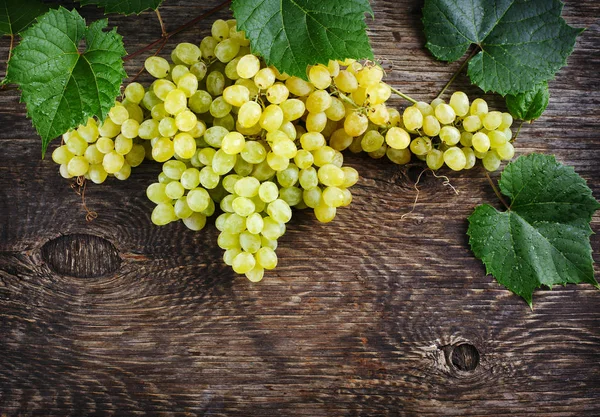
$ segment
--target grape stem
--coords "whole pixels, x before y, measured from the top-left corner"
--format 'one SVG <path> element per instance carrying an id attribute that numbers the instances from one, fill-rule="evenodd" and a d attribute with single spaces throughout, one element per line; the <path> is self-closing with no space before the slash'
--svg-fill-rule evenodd
<path id="1" fill-rule="evenodd" d="M 12 55 L 12 51 L 14 46 L 14 34 L 11 34 L 9 35 L 10 39 L 10 44 L 9 46 L 7 63 L 6 74 L 8 71 L 8 63 L 10 60 Z M 5 89 L 7 85 L 6 83 L 2 83 L 2 89 Z"/>
<path id="2" fill-rule="evenodd" d="M 494 192 L 500 201 L 504 206 L 507 210 L 510 210 L 510 206 L 508 205 L 506 201 L 501 194 L 491 178 L 488 172 L 486 171 L 485 170 L 485 174 Z"/>
<path id="3" fill-rule="evenodd" d="M 167 32 L 161 15 L 158 8 L 155 11 L 156 14 L 160 24 L 162 34 L 163 38 L 167 36 Z"/>
<path id="4" fill-rule="evenodd" d="M 479 52 L 479 48 L 477 45 L 473 50 L 450 79 L 439 93 L 436 98 L 440 98 L 444 93 L 460 74 L 473 57 Z"/>
<path id="5" fill-rule="evenodd" d="M 123 60 L 127 61 L 141 54 L 150 50 L 156 46 L 162 43 L 161 49 L 168 40 L 175 35 L 191 27 L 200 21 L 228 6 L 231 2 L 231 0 L 225 0 L 225 1 L 193 19 L 183 24 L 170 32 L 165 32 L 164 26 L 158 10 L 156 11 L 160 21 L 163 32 L 160 38 L 152 42 L 138 50 L 124 57 Z"/>
<path id="6" fill-rule="evenodd" d="M 521 122 L 518 128 L 516 133 L 511 142 L 517 141 L 516 140 L 517 138 L 525 121 L 521 121 Z"/>
<path id="7" fill-rule="evenodd" d="M 391 91 L 399 96 L 412 103 L 416 105 L 417 101 L 409 96 L 392 87 L 393 86 L 389 86 Z"/>

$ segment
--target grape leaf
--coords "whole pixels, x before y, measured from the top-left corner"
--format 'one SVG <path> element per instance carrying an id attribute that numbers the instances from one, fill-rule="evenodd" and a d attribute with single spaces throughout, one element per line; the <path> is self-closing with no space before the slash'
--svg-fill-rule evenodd
<path id="1" fill-rule="evenodd" d="M 507 107 L 512 116 L 521 120 L 530 121 L 539 118 L 548 106 L 550 94 L 547 82 L 543 82 L 530 91 L 514 95 L 506 95 L 506 101 Z"/>
<path id="2" fill-rule="evenodd" d="M 127 15 L 134 14 L 138 14 L 149 9 L 156 10 L 162 2 L 164 0 L 78 0 L 83 5 L 94 4 L 105 9 L 105 13 L 115 13 Z"/>
<path id="3" fill-rule="evenodd" d="M 39 16 L 48 10 L 49 7 L 37 0 L 29 0 L 24 2 L 23 0 L 4 0 L 0 6 L 0 34 L 14 35 L 20 32 L 27 27 Z"/>
<path id="4" fill-rule="evenodd" d="M 533 291 L 542 285 L 550 287 L 559 284 L 587 282 L 600 288 L 594 277 L 592 253 L 589 237 L 592 233 L 589 223 L 594 212 L 600 207 L 586 183 L 572 168 L 558 163 L 553 156 L 536 154 L 521 157 L 506 166 L 499 183 L 501 193 L 511 198 L 510 209 L 501 213 L 488 204 L 478 206 L 469 218 L 468 233 L 471 247 L 476 257 L 485 262 L 487 273 L 491 274 L 503 285 L 526 300 L 531 308 Z"/>
<path id="5" fill-rule="evenodd" d="M 115 98 L 119 94 L 121 82 L 126 76 L 123 66 L 122 56 L 126 54 L 121 37 L 114 29 L 109 32 L 102 32 L 108 23 L 106 19 L 93 22 L 88 28 L 85 21 L 75 10 L 69 11 L 61 7 L 56 10 L 51 10 L 39 18 L 37 22 L 23 33 L 21 43 L 16 47 L 8 66 L 7 81 L 18 84 L 22 92 L 21 100 L 26 103 L 28 115 L 42 139 L 42 152 L 43 154 L 50 140 L 72 128 L 86 122 L 89 117 L 97 116 L 103 121 L 114 102 Z M 83 53 L 79 52 L 78 45 L 83 39 L 87 43 Z"/>
<path id="6" fill-rule="evenodd" d="M 262 56 L 269 65 L 273 65 L 281 72 L 307 79 L 306 70 L 307 66 L 319 63 L 327 64 L 329 60 L 351 58 L 360 59 L 373 57 L 366 30 L 365 13 L 373 14 L 368 0 L 233 0 L 232 8 L 239 28 L 244 31 L 251 43 L 252 51 Z"/>
<path id="7" fill-rule="evenodd" d="M 576 38 L 583 30 L 568 26 L 561 16 L 563 4 L 560 0 L 479 0 L 465 1 L 445 0 L 426 0 L 423 10 L 423 19 L 428 48 L 438 60 L 455 61 L 465 54 L 471 44 L 476 44 L 481 50 L 469 62 L 468 73 L 471 81 L 486 91 L 494 91 L 502 95 L 523 93 L 530 90 L 533 86 L 552 78 L 557 71 L 566 64 L 566 60 L 573 50 Z"/>

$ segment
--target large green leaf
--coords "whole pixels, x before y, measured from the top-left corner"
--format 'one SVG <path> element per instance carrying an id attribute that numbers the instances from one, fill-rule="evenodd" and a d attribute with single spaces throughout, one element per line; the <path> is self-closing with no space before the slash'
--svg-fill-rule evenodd
<path id="1" fill-rule="evenodd" d="M 472 81 L 485 91 L 494 91 L 503 95 L 520 93 L 528 91 L 534 86 L 553 77 L 558 70 L 566 64 L 567 57 L 571 54 L 577 36 L 582 30 L 568 26 L 561 16 L 563 2 L 556 0 L 425 0 L 423 19 L 428 48 L 438 60 L 454 61 L 463 56 L 471 44 L 477 44 L 481 49 L 469 62 L 468 73 Z"/>
<path id="2" fill-rule="evenodd" d="M 121 37 L 114 29 L 109 32 L 102 31 L 107 25 L 107 20 L 99 20 L 86 27 L 85 21 L 75 10 L 69 11 L 61 7 L 57 10 L 51 10 L 37 20 L 39 21 L 23 33 L 21 43 L 15 48 L 13 56 L 9 62 L 7 80 L 18 85 L 22 92 L 22 99 L 26 104 L 28 114 L 42 139 L 42 152 L 44 152 L 50 140 L 72 128 L 86 122 L 89 117 L 97 116 L 103 121 L 120 91 L 120 85 L 126 74 L 123 68 L 122 56 L 126 54 Z M 77 47 L 83 39 L 87 45 L 82 53 Z"/>
<path id="3" fill-rule="evenodd" d="M 506 101 L 507 107 L 512 116 L 521 120 L 530 121 L 539 118 L 548 106 L 550 94 L 547 82 L 543 82 L 529 91 L 515 95 L 506 95 Z"/>
<path id="4" fill-rule="evenodd" d="M 82 5 L 94 4 L 104 9 L 106 13 L 115 13 L 128 15 L 133 14 L 138 14 L 149 9 L 156 10 L 162 2 L 164 0 L 79 0 Z"/>
<path id="5" fill-rule="evenodd" d="M 533 290 L 543 285 L 550 287 L 556 284 L 577 283 L 584 282 L 599 286 L 594 277 L 593 262 L 589 238 L 592 232 L 589 224 L 593 213 L 600 207 L 586 183 L 572 168 L 558 163 L 553 156 L 534 154 L 521 157 L 506 166 L 499 183 L 502 194 L 510 198 L 510 209 L 502 213 L 487 204 L 478 206 L 469 218 L 470 245 L 475 255 L 484 262 L 488 273 L 492 274 L 501 284 L 523 297 L 531 307 Z"/>
<path id="6" fill-rule="evenodd" d="M 48 10 L 48 6 L 37 0 L 4 0 L 0 2 L 0 34 L 14 35 L 20 32 L 27 27 L 39 16 Z"/>
<path id="7" fill-rule="evenodd" d="M 274 65 L 279 71 L 306 79 L 306 66 L 320 63 L 328 64 L 328 60 L 350 58 L 374 58 L 366 32 L 365 13 L 373 14 L 367 0 L 233 0 L 232 8 L 240 29 L 244 30 L 251 43 L 252 51 L 261 55 L 269 65 Z"/>

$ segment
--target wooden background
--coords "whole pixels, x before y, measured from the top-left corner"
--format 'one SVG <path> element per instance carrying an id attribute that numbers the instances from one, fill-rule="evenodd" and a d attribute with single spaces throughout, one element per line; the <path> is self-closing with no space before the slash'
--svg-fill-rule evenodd
<path id="1" fill-rule="evenodd" d="M 523 300 L 500 287 L 468 249 L 465 220 L 477 204 L 497 201 L 481 169 L 449 175 L 458 195 L 429 174 L 422 177 L 420 199 L 413 214 L 402 220 L 415 198 L 413 186 L 422 166 L 406 169 L 362 156 L 348 156 L 347 162 L 362 173 L 351 208 L 341 210 L 333 224 L 321 225 L 308 212 L 297 212 L 279 246 L 280 265 L 259 284 L 252 284 L 223 265 L 213 224 L 196 234 L 177 224 L 160 228 L 150 225 L 151 205 L 144 191 L 160 170 L 153 163 L 137 169 L 128 181 L 88 186 L 87 203 L 100 217 L 87 224 L 79 199 L 49 159 L 40 160 L 40 143 L 14 90 L 0 92 L 0 415 L 5 416 L 196 416 L 394 416 L 487 415 L 600 416 L 600 293 L 588 284 L 535 292 L 533 313 Z M 595 195 L 600 198 L 600 122 L 598 90 L 600 83 L 600 5 L 594 0 L 568 0 L 563 14 L 573 26 L 586 27 L 567 66 L 551 83 L 552 102 L 539 122 L 523 127 L 517 145 L 518 155 L 534 152 L 553 153 L 587 179 Z M 375 54 L 392 70 L 387 81 L 416 99 L 431 100 L 460 64 L 436 63 L 424 48 L 420 0 L 373 0 L 376 19 L 368 22 Z M 161 34 L 154 14 L 145 13 L 138 17 L 109 16 L 132 53 Z M 216 1 L 166 0 L 161 12 L 169 30 L 216 5 Z M 214 17 L 173 38 L 166 49 L 181 41 L 200 42 Z M 454 87 L 479 95 L 463 75 Z M 102 16 L 94 6 L 80 10 L 90 21 Z M 143 62 L 141 57 L 127 63 L 128 74 L 134 74 Z M 8 38 L 0 41 L 0 57 L 7 54 Z M 591 242 L 596 254 L 600 249 L 600 236 L 594 235 Z M 496 108 L 504 108 L 501 99 L 489 96 Z M 600 231 L 600 218 L 597 214 L 591 228 Z M 229 18 L 224 10 L 215 16 Z"/>

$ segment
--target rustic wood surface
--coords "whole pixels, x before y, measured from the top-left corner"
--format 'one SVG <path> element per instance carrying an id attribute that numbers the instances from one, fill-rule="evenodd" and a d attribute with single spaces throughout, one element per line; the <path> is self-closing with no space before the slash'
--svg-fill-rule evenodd
<path id="1" fill-rule="evenodd" d="M 411 215 L 403 219 L 415 200 L 414 184 L 421 167 L 406 170 L 362 156 L 348 156 L 347 161 L 361 172 L 351 209 L 343 209 L 333 224 L 321 225 L 309 213 L 297 212 L 279 246 L 280 265 L 258 285 L 236 276 L 222 263 L 213 224 L 200 233 L 189 232 L 180 224 L 159 228 L 150 225 L 151 205 L 144 192 L 160 168 L 151 164 L 138 168 L 128 181 L 87 187 L 87 203 L 100 217 L 87 223 L 79 199 L 49 159 L 40 160 L 40 143 L 14 90 L 0 92 L 0 416 L 112 416 L 139 415 L 176 416 L 398 416 L 485 415 L 600 416 L 600 293 L 588 284 L 535 292 L 533 312 L 523 300 L 500 287 L 468 249 L 465 220 L 477 204 L 497 201 L 481 169 L 449 176 L 459 195 L 428 174 L 422 177 L 420 199 Z M 568 64 L 551 83 L 552 100 L 542 119 L 521 129 L 517 154 L 552 153 L 587 179 L 596 197 L 600 197 L 600 18 L 600 4 L 594 0 L 567 0 L 563 15 L 571 25 L 588 28 L 580 37 Z M 424 48 L 421 19 L 422 0 L 374 0 L 375 20 L 368 20 L 375 53 L 391 71 L 388 82 L 422 101 L 432 99 L 460 64 L 436 63 Z M 108 16 L 123 35 L 128 51 L 135 51 L 161 34 L 158 23 L 152 12 L 136 17 Z M 166 0 L 161 13 L 169 30 L 216 5 L 217 1 Z M 178 41 L 198 42 L 215 18 L 210 18 L 169 41 L 168 50 Z M 462 75 L 453 88 L 479 94 Z M 90 5 L 80 12 L 91 21 L 103 14 Z M 140 57 L 127 63 L 128 74 L 134 74 L 144 60 Z M 0 40 L 0 56 L 7 56 L 8 38 Z M 499 97 L 487 96 L 496 108 L 504 108 Z M 591 237 L 596 254 L 600 249 L 600 236 Z M 600 216 L 595 216 L 591 228 L 600 232 Z M 228 19 L 230 12 L 222 11 L 215 16 Z"/>

